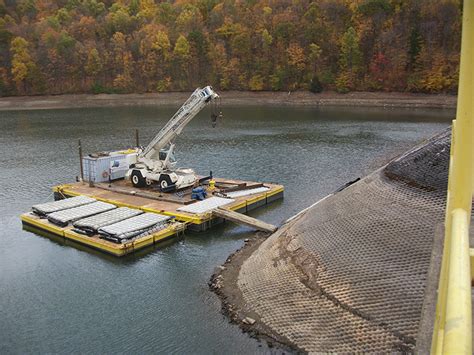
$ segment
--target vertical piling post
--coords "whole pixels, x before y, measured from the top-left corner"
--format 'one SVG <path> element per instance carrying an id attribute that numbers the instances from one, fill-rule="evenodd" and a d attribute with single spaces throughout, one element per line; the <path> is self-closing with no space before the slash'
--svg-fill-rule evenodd
<path id="1" fill-rule="evenodd" d="M 82 162 L 83 158 L 83 157 L 81 141 L 79 138 L 78 143 L 79 158 L 80 168 L 80 173 L 81 181 L 85 180 L 84 179 L 83 164 Z"/>
<path id="2" fill-rule="evenodd" d="M 136 145 L 134 146 L 139 147 L 139 131 L 137 128 L 135 131 L 135 137 Z"/>

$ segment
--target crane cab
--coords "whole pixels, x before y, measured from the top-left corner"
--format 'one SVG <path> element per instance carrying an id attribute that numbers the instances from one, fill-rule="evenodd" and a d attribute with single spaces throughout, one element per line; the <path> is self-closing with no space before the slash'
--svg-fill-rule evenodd
<path id="1" fill-rule="evenodd" d="M 176 161 L 173 151 L 171 149 L 167 149 L 163 148 L 165 149 L 161 149 L 159 153 L 159 160 L 163 162 L 165 162 L 169 154 L 168 163 L 168 167 L 173 168 L 175 167 L 177 162 Z"/>
<path id="2" fill-rule="evenodd" d="M 219 95 L 213 90 L 211 86 L 205 86 L 200 92 L 201 97 L 205 98 L 205 102 L 207 102 L 211 101 L 211 100 L 219 97 Z"/>

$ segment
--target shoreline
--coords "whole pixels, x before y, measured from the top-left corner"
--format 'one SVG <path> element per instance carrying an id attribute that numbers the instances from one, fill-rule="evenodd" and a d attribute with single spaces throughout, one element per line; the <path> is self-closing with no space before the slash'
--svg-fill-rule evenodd
<path id="1" fill-rule="evenodd" d="M 236 287 L 239 273 L 243 262 L 268 238 L 269 234 L 262 232 L 255 232 L 250 238 L 246 239 L 243 246 L 228 256 L 224 264 L 216 268 L 208 283 L 209 289 L 217 295 L 221 302 L 221 313 L 228 319 L 229 323 L 238 325 L 242 332 L 247 334 L 259 342 L 265 342 L 269 348 L 275 348 L 283 352 L 288 352 L 305 353 L 298 346 L 285 337 L 280 335 L 264 324 L 258 315 L 248 307 L 243 298 L 243 296 L 238 287 Z M 286 229 L 284 224 L 274 233 L 280 233 Z M 248 317 L 255 322 L 250 325 L 245 319 Z"/>
<path id="2" fill-rule="evenodd" d="M 341 94 L 333 92 L 326 92 L 315 94 L 307 91 L 283 92 L 220 91 L 223 106 L 265 106 L 318 107 L 326 106 L 347 107 L 355 106 L 364 107 L 401 108 L 454 109 L 456 105 L 457 96 L 445 94 L 425 94 L 385 92 L 353 92 L 346 94 Z M 22 96 L 0 97 L 0 111 L 38 110 L 53 109 L 79 108 L 118 107 L 145 106 L 174 106 L 181 105 L 189 96 L 191 92 L 169 92 L 165 93 L 125 94 L 76 94 L 33 96 Z"/>

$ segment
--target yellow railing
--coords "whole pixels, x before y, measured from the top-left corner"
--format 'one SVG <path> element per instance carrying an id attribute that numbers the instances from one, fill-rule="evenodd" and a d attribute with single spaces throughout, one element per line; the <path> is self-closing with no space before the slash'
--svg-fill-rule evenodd
<path id="1" fill-rule="evenodd" d="M 474 250 L 469 249 L 469 231 L 474 177 L 473 170 L 474 144 L 473 140 L 474 100 L 474 0 L 464 0 L 458 99 L 457 106 L 456 118 L 453 122 L 445 227 L 444 248 L 439 282 L 435 321 L 431 352 L 435 354 L 472 354 L 472 317 L 471 310 L 472 303 L 471 286 L 472 268 L 471 254 L 474 258 Z"/>

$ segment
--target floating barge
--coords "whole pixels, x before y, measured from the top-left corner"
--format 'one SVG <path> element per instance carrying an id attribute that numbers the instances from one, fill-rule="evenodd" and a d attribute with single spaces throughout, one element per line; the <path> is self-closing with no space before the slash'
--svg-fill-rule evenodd
<path id="1" fill-rule="evenodd" d="M 192 198 L 192 189 L 176 192 L 165 193 L 151 187 L 137 189 L 127 180 L 118 180 L 106 183 L 99 183 L 77 182 L 69 184 L 58 185 L 53 188 L 55 200 L 60 200 L 72 197 L 82 196 L 94 199 L 94 201 L 113 205 L 113 208 L 125 207 L 147 213 L 167 216 L 169 220 L 164 227 L 157 231 L 119 243 L 106 240 L 98 234 L 86 235 L 77 232 L 72 222 L 65 225 L 59 225 L 46 216 L 41 216 L 33 212 L 25 213 L 20 217 L 23 223 L 43 231 L 62 237 L 116 256 L 122 256 L 174 237 L 186 229 L 197 232 L 204 231 L 217 224 L 221 223 L 225 220 L 212 212 L 219 208 L 236 212 L 244 213 L 282 198 L 284 189 L 282 185 L 215 178 L 215 185 L 204 184 L 202 187 L 206 194 L 205 198 L 200 201 Z"/>
<path id="2" fill-rule="evenodd" d="M 195 89 L 190 97 L 144 149 L 139 144 L 138 129 L 136 133 L 136 147 L 118 151 L 93 153 L 83 158 L 80 139 L 78 144 L 81 176 L 76 183 L 60 185 L 53 188 L 56 202 L 33 205 L 32 212 L 21 215 L 22 223 L 118 256 L 124 255 L 174 236 L 185 229 L 204 231 L 226 219 L 269 232 L 276 230 L 274 226 L 241 214 L 283 197 L 283 186 L 275 184 L 212 178 L 212 171 L 209 176 L 200 177 L 190 168 L 177 168 L 173 153 L 175 146 L 174 141 L 187 124 L 210 102 L 220 97 L 210 86 Z M 215 111 L 211 114 L 214 124 L 222 113 Z"/>

